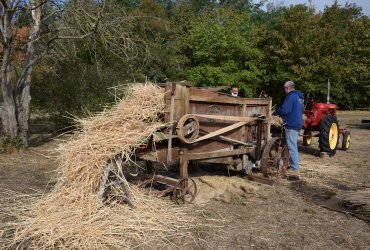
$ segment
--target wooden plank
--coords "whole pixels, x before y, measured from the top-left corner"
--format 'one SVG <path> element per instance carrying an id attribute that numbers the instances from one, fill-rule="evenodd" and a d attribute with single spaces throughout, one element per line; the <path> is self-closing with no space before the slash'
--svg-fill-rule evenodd
<path id="1" fill-rule="evenodd" d="M 215 115 L 236 116 L 240 116 L 240 105 L 228 104 L 220 103 L 216 103 L 196 102 L 190 102 L 190 113 L 195 114 Z M 263 106 L 258 106 L 261 107 Z"/>
<path id="2" fill-rule="evenodd" d="M 153 181 L 165 184 L 172 186 L 175 186 L 177 184 L 178 180 L 178 179 L 173 178 L 164 176 L 162 175 L 155 175 L 151 177 L 149 177 L 153 179 Z"/>
<path id="3" fill-rule="evenodd" d="M 181 148 L 180 155 L 180 179 L 184 178 L 188 178 L 188 159 L 189 161 L 188 154 L 188 149 L 185 145 L 185 147 Z"/>
<path id="4" fill-rule="evenodd" d="M 175 103 L 178 106 L 175 109 L 175 114 L 174 119 L 177 121 L 185 114 L 184 109 L 183 90 L 183 86 L 182 86 L 178 84 L 176 86 L 176 97 L 178 97 L 178 98 Z"/>
<path id="5" fill-rule="evenodd" d="M 99 201 L 102 205 L 104 201 L 104 196 L 106 189 L 107 184 L 108 186 L 108 180 L 109 172 L 113 170 L 113 164 L 111 163 L 107 163 L 107 164 L 105 167 L 101 177 L 100 180 L 98 191 L 98 193 Z"/>
<path id="6" fill-rule="evenodd" d="M 189 112 L 189 87 L 188 89 L 185 85 L 182 89 L 183 93 L 184 106 L 184 110 L 185 114 L 188 114 Z"/>
<path id="7" fill-rule="evenodd" d="M 210 151 L 214 151 L 221 150 L 228 147 L 232 148 L 232 144 L 229 143 L 221 140 L 216 139 L 214 140 L 206 140 L 193 144 L 188 144 L 188 146 L 189 152 L 194 153 L 200 153 Z"/>
<path id="8" fill-rule="evenodd" d="M 158 182 L 159 183 L 166 184 L 166 185 L 174 187 L 177 183 L 179 181 L 178 179 L 166 176 L 160 175 L 142 173 L 138 173 L 138 175 L 134 178 L 145 179 L 147 180 L 144 183 Z"/>
<path id="9" fill-rule="evenodd" d="M 242 126 L 239 132 L 239 140 L 245 142 L 246 142 L 246 126 Z M 248 160 L 248 155 L 244 154 L 242 156 L 242 168 L 245 168 L 247 166 Z M 246 116 L 246 104 L 243 104 L 243 106 L 241 110 L 241 116 Z"/>
<path id="10" fill-rule="evenodd" d="M 202 89 L 194 87 L 191 87 L 190 90 L 191 94 L 189 95 L 191 96 L 193 100 L 204 101 L 211 100 L 211 102 L 227 103 L 234 104 L 252 104 L 261 105 L 263 104 L 268 105 L 268 101 L 267 100 L 272 98 L 249 98 L 233 97 L 229 95 L 222 93 L 213 92 L 206 89 Z M 206 96 L 206 99 L 202 98 Z"/>
<path id="11" fill-rule="evenodd" d="M 218 136 L 218 138 L 222 140 L 233 144 L 246 146 L 248 147 L 253 146 L 252 144 L 243 142 L 244 141 L 235 140 L 228 137 L 222 136 Z"/>
<path id="12" fill-rule="evenodd" d="M 197 160 L 197 162 L 202 163 L 216 163 L 226 165 L 232 164 L 231 165 L 235 163 L 235 160 L 233 160 L 233 156 L 227 156 L 225 157 L 214 158 L 199 160 Z"/>
<path id="13" fill-rule="evenodd" d="M 191 101 L 201 102 L 216 103 L 234 104 L 239 105 L 244 105 L 242 104 L 250 105 L 254 105 L 258 106 L 260 105 L 264 106 L 268 106 L 270 99 L 248 98 L 239 98 L 223 96 L 220 95 L 216 96 L 208 95 L 210 96 L 200 96 L 196 95 L 191 92 L 189 99 Z"/>
<path id="14" fill-rule="evenodd" d="M 218 136 L 227 132 L 235 129 L 240 127 L 241 126 L 245 125 L 248 122 L 239 122 L 234 124 L 233 124 L 224 128 L 217 130 L 199 138 L 194 141 L 194 143 L 197 142 L 205 140 L 213 137 Z"/>
<path id="15" fill-rule="evenodd" d="M 126 197 L 124 199 L 131 208 L 135 208 L 135 206 L 132 199 L 129 185 L 123 173 L 119 178 L 123 179 L 122 180 L 122 185 L 121 185 L 124 191 Z"/>
<path id="16" fill-rule="evenodd" d="M 159 149 L 161 150 L 156 150 L 156 159 L 151 161 L 153 161 L 166 162 L 168 151 L 168 149 Z M 172 147 L 171 152 L 170 150 L 171 155 L 171 159 L 174 161 L 175 160 L 179 160 L 179 156 L 180 148 L 178 147 Z"/>
<path id="17" fill-rule="evenodd" d="M 160 132 L 154 132 L 153 135 L 153 140 L 154 142 L 158 142 L 162 141 L 167 140 L 170 138 L 168 133 Z M 172 139 L 177 138 L 179 137 L 176 135 L 171 135 Z"/>
<path id="18" fill-rule="evenodd" d="M 262 145 L 262 129 L 263 125 L 262 121 L 259 121 L 257 124 L 257 140 L 256 138 L 257 144 L 255 154 L 255 160 L 260 160 Z"/>
<path id="19" fill-rule="evenodd" d="M 245 141 L 245 126 L 242 126 L 239 131 L 239 141 Z M 247 105 L 243 104 L 243 107 L 242 107 L 240 116 L 243 117 L 247 114 L 245 114 L 246 110 L 246 106 Z"/>
<path id="20" fill-rule="evenodd" d="M 249 147 L 254 145 L 250 143 L 246 143 L 243 141 L 236 140 L 225 136 L 221 136 L 221 135 L 214 138 L 217 140 L 219 140 L 224 141 L 230 143 L 234 145 L 243 145 Z M 203 134 L 208 134 L 210 133 L 204 130 L 200 130 L 200 133 Z"/>
<path id="21" fill-rule="evenodd" d="M 171 94 L 170 111 L 170 121 L 169 121 L 171 125 L 169 129 L 168 140 L 168 148 L 167 161 L 168 163 L 172 161 L 172 156 L 171 152 L 172 146 L 173 125 L 175 108 L 175 101 L 176 89 L 176 85 L 174 84 L 172 84 Z"/>
<path id="22" fill-rule="evenodd" d="M 256 121 L 260 118 L 256 117 L 251 117 L 233 116 L 215 115 L 196 114 L 192 114 L 192 115 L 197 117 L 210 119 L 226 121 L 233 121 L 238 122 L 236 121 L 244 122 L 248 122 L 248 123 Z"/>
<path id="23" fill-rule="evenodd" d="M 217 151 L 201 153 L 189 153 L 188 155 L 188 159 L 191 160 L 198 160 L 205 159 L 216 158 L 234 155 L 240 155 L 248 153 L 253 151 L 255 149 L 253 148 L 248 148 L 244 149 L 240 149 L 224 151 Z"/>
<path id="24" fill-rule="evenodd" d="M 265 133 L 266 142 L 270 140 L 271 138 L 271 132 L 270 134 L 271 129 L 271 125 L 272 109 L 272 100 L 270 100 L 269 103 L 267 113 L 266 119 L 267 117 L 267 123 Z"/>

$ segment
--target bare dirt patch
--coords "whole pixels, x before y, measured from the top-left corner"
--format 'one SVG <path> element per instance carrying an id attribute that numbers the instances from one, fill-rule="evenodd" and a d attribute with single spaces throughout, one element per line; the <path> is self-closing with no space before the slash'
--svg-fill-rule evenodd
<path id="1" fill-rule="evenodd" d="M 362 124 L 361 119 L 369 116 L 370 112 L 357 112 L 343 111 L 338 113 L 339 126 L 345 126 L 352 134 L 351 147 L 347 152 L 339 150 L 334 157 L 319 158 L 317 155 L 319 151 L 317 139 L 313 141 L 313 145 L 306 148 L 300 146 L 300 157 L 302 169 L 302 176 L 299 181 L 282 180 L 274 186 L 262 185 L 244 180 L 254 190 L 253 194 L 228 197 L 227 203 L 219 199 L 200 205 L 191 205 L 198 222 L 193 225 L 193 241 L 187 242 L 174 238 L 169 238 L 169 248 L 173 249 L 175 244 L 182 249 L 313 249 L 369 249 L 370 243 L 370 225 L 366 222 L 348 214 L 339 213 L 329 210 L 317 205 L 316 201 L 324 200 L 358 190 L 363 191 L 370 191 L 370 124 Z M 24 193 L 31 193 L 35 190 L 43 191 L 47 185 L 52 186 L 55 182 L 56 175 L 55 170 L 57 165 L 50 150 L 54 148 L 57 142 L 49 142 L 40 146 L 32 147 L 27 150 L 0 155 L 0 187 Z M 0 223 L 7 223 L 11 218 L 1 217 Z M 219 181 L 216 186 L 225 188 L 223 182 Z"/>

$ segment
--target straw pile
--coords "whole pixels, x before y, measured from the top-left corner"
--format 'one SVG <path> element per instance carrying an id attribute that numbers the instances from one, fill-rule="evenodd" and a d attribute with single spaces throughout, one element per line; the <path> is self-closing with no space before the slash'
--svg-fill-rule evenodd
<path id="1" fill-rule="evenodd" d="M 193 203 L 196 204 L 203 204 L 208 202 L 213 199 L 222 201 L 226 203 L 231 203 L 235 199 L 242 197 L 249 197 L 256 194 L 257 187 L 247 182 L 243 179 L 239 177 L 235 176 L 230 177 L 226 176 L 202 176 L 195 180 L 198 188 L 198 193 Z"/>
<path id="2" fill-rule="evenodd" d="M 282 118 L 278 116 L 271 116 L 271 125 L 276 127 L 279 128 L 283 127 L 283 123 L 284 123 Z"/>
<path id="3" fill-rule="evenodd" d="M 131 196 L 136 208 L 132 209 L 125 204 L 111 203 L 107 205 L 101 205 L 97 191 L 102 173 L 108 160 L 120 153 L 125 159 L 131 156 L 135 148 L 144 143 L 151 134 L 164 125 L 158 119 L 158 114 L 164 111 L 164 92 L 158 87 L 152 84 L 134 85 L 128 88 L 126 97 L 112 108 L 85 120 L 80 120 L 80 129 L 71 140 L 61 146 L 60 151 L 60 177 L 54 190 L 34 203 L 34 197 L 13 207 L 13 215 L 18 215 L 18 221 L 12 225 L 15 229 L 6 231 L 9 240 L 5 243 L 9 248 L 46 249 L 117 249 L 159 247 L 163 244 L 171 244 L 171 239 L 188 236 L 184 232 L 191 225 L 192 221 L 185 208 L 178 207 L 167 201 L 145 195 L 141 190 L 134 186 L 130 186 Z"/>

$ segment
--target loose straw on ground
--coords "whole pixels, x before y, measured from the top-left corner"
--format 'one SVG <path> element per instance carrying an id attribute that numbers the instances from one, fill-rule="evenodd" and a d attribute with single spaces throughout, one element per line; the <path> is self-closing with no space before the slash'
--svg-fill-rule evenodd
<path id="1" fill-rule="evenodd" d="M 42 197 L 34 204 L 27 202 L 16 205 L 13 209 L 18 218 L 15 224 L 10 224 L 4 231 L 8 236 L 4 241 L 9 248 L 46 249 L 117 249 L 158 247 L 162 244 L 171 244 L 171 238 L 187 237 L 185 229 L 191 227 L 192 219 L 187 213 L 186 208 L 173 205 L 167 201 L 145 195 L 141 190 L 134 186 L 130 187 L 132 198 L 136 209 L 132 209 L 125 205 L 114 203 L 103 207 L 99 201 L 97 190 L 102 173 L 108 160 L 119 154 L 126 158 L 132 155 L 134 150 L 143 143 L 158 129 L 164 125 L 158 118 L 160 113 L 164 112 L 164 91 L 157 86 L 152 84 L 139 84 L 128 87 L 126 97 L 112 108 L 104 111 L 91 118 L 79 121 L 80 129 L 70 141 L 62 145 L 60 149 L 60 177 L 57 184 L 51 193 Z M 16 230 L 11 230 L 12 225 Z M 28 200 L 34 202 L 34 198 Z"/>

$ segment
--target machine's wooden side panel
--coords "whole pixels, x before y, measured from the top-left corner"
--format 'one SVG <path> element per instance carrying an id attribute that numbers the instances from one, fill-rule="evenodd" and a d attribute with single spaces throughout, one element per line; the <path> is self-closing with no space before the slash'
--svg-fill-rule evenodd
<path id="1" fill-rule="evenodd" d="M 172 84 L 168 84 L 165 88 L 165 104 L 164 119 L 165 123 L 170 121 L 170 117 L 171 97 L 172 93 L 174 92 L 175 98 L 175 109 L 173 119 L 174 117 L 174 121 L 178 121 L 185 113 L 185 110 L 184 99 L 189 95 L 185 93 L 182 93 L 186 91 L 186 87 L 178 84 L 175 85 L 174 91 L 172 89 Z"/>
<path id="2" fill-rule="evenodd" d="M 184 114 L 189 114 L 231 116 L 242 116 L 249 117 L 258 115 L 262 115 L 267 118 L 262 127 L 262 136 L 260 144 L 263 146 L 266 143 L 270 136 L 271 99 L 267 98 L 262 99 L 258 98 L 237 98 L 199 88 L 184 86 L 178 84 L 174 85 L 168 83 L 165 88 L 165 100 L 166 108 L 164 114 L 164 118 L 165 122 L 169 122 L 170 118 L 171 94 L 174 94 L 174 110 L 173 119 L 174 125 Z M 228 151 L 238 149 L 232 143 L 214 138 L 200 142 L 187 145 L 187 151 L 189 155 L 219 151 Z M 224 134 L 222 136 L 235 140 L 253 144 L 257 144 L 257 128 L 256 124 L 249 124 Z M 229 121 L 204 118 L 199 118 L 201 133 L 204 134 L 210 133 L 228 126 L 234 122 Z M 179 159 L 178 153 L 185 146 L 178 142 L 177 145 L 173 145 L 173 150 L 177 153 L 171 154 L 173 160 Z M 162 161 L 166 150 L 162 150 L 159 157 Z"/>
<path id="3" fill-rule="evenodd" d="M 215 92 L 208 91 L 204 89 L 194 88 L 195 87 L 190 87 L 190 101 L 195 101 L 211 103 L 235 104 L 240 105 L 244 104 L 251 105 L 268 105 L 270 99 L 266 98 L 240 98 L 236 97 L 236 98 L 225 95 Z"/>
<path id="4" fill-rule="evenodd" d="M 270 112 L 271 99 L 258 99 L 254 98 L 248 99 L 240 98 L 236 98 L 209 91 L 196 88 L 189 88 L 190 92 L 189 103 L 189 113 L 194 114 L 201 114 L 227 116 L 248 116 L 263 115 L 269 118 Z M 229 138 L 246 142 L 252 142 L 256 140 L 257 132 L 256 126 L 250 125 L 229 132 L 223 135 Z M 200 143 L 191 145 L 188 149 L 195 153 L 214 150 L 219 150 L 233 147 L 230 143 L 211 140 L 209 140 L 201 144 Z M 209 133 L 215 131 L 232 124 L 232 122 L 220 120 L 216 121 L 212 119 L 200 118 L 201 129 Z M 266 142 L 269 135 L 268 130 L 269 124 L 265 123 L 263 127 L 263 142 Z"/>

